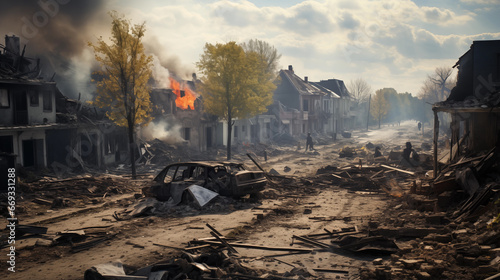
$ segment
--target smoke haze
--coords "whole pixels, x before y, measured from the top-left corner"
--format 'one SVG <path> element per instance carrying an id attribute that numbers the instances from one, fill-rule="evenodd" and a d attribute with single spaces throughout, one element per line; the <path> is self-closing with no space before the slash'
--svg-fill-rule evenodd
<path id="1" fill-rule="evenodd" d="M 21 40 L 21 50 L 26 45 L 26 56 L 32 58 L 40 58 L 42 69 L 42 75 L 47 81 L 55 74 L 55 80 L 64 94 L 74 98 L 81 92 L 85 99 L 89 99 L 91 93 L 94 89 L 90 82 L 90 73 L 97 65 L 92 55 L 88 50 L 87 42 L 97 34 L 102 32 L 102 25 L 110 21 L 106 13 L 105 0 L 72 1 L 68 0 L 20 0 L 3 3 L 0 12 L 0 34 L 18 36 Z"/>
<path id="2" fill-rule="evenodd" d="M 146 141 L 152 140 L 156 138 L 168 144 L 172 144 L 181 143 L 183 140 L 180 134 L 180 125 L 171 125 L 166 121 L 162 120 L 162 121 L 156 123 L 152 122 L 147 126 L 142 129 L 142 135 Z"/>

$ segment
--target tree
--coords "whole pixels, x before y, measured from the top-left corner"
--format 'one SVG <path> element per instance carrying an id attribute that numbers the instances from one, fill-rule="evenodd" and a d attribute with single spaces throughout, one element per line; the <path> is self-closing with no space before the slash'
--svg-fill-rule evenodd
<path id="1" fill-rule="evenodd" d="M 427 76 L 427 79 L 425 80 L 420 92 L 421 97 L 431 103 L 434 103 L 446 100 L 451 90 L 454 86 L 456 82 L 454 79 L 450 79 L 453 69 L 448 67 L 437 67 L 433 74 Z"/>
<path id="2" fill-rule="evenodd" d="M 252 39 L 245 43 L 240 44 L 245 52 L 256 52 L 266 63 L 266 71 L 269 73 L 277 73 L 279 65 L 279 60 L 281 56 L 275 48 L 266 42 L 256 39 Z"/>
<path id="3" fill-rule="evenodd" d="M 103 79 L 96 81 L 97 93 L 93 104 L 101 108 L 109 108 L 106 115 L 119 126 L 126 126 L 128 130 L 129 147 L 132 173 L 132 177 L 136 178 L 134 139 L 136 126 L 149 123 L 151 110 L 148 81 L 151 77 L 152 57 L 145 54 L 142 42 L 145 31 L 145 23 L 132 26 L 128 20 L 119 17 L 116 12 L 111 12 L 112 22 L 112 29 L 111 44 L 107 44 L 101 37 L 96 44 L 88 43 L 94 50 L 95 58 L 101 65 L 101 70 L 96 74 Z"/>
<path id="4" fill-rule="evenodd" d="M 376 91 L 374 98 L 372 98 L 370 109 L 370 112 L 374 119 L 378 120 L 378 126 L 380 129 L 381 125 L 381 122 L 382 118 L 386 116 L 389 110 L 390 105 L 387 101 L 384 96 L 384 89 L 380 89 Z"/>
<path id="5" fill-rule="evenodd" d="M 256 52 L 251 50 L 245 52 L 242 47 L 232 41 L 225 44 L 218 43 L 214 45 L 207 43 L 204 48 L 204 52 L 201 56 L 200 61 L 196 64 L 204 76 L 201 79 L 200 92 L 203 98 L 205 110 L 209 113 L 216 115 L 227 121 L 227 159 L 231 160 L 231 140 L 233 121 L 236 118 L 246 118 L 251 117 L 266 111 L 266 107 L 272 103 L 272 96 L 275 86 L 273 83 L 274 76 L 269 70 L 269 65 L 267 60 L 263 56 Z"/>
<path id="6" fill-rule="evenodd" d="M 365 80 L 361 78 L 356 78 L 358 79 L 351 80 L 347 86 L 349 92 L 351 96 L 355 101 L 357 105 L 366 101 L 367 101 L 372 91 L 371 87 L 370 86 Z"/>

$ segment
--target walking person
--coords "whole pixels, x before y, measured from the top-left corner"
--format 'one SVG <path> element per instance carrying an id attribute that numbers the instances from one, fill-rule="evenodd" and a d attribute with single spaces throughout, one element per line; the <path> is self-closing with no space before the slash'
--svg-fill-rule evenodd
<path id="1" fill-rule="evenodd" d="M 314 150 L 313 145 L 313 140 L 310 133 L 308 133 L 306 141 L 306 147 L 305 151 L 309 150 L 312 151 Z"/>

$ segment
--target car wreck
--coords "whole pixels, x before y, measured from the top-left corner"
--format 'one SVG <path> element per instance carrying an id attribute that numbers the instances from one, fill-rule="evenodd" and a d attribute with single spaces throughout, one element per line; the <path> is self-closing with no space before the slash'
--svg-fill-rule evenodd
<path id="1" fill-rule="evenodd" d="M 267 181 L 264 172 L 248 170 L 240 163 L 217 161 L 198 161 L 194 162 L 183 162 L 171 164 L 165 167 L 153 180 L 150 186 L 143 188 L 143 192 L 146 196 L 155 198 L 160 201 L 167 201 L 171 199 L 173 203 L 177 204 L 190 201 L 194 190 L 199 190 L 201 187 L 212 192 L 223 196 L 240 197 L 250 194 L 255 195 L 265 188 Z M 198 186 L 195 188 L 191 187 Z"/>

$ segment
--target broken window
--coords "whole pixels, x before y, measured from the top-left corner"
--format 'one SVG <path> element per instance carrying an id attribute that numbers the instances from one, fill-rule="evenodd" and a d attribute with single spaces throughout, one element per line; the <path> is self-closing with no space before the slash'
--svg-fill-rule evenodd
<path id="1" fill-rule="evenodd" d="M 44 91 L 43 96 L 43 110 L 46 111 L 52 111 L 52 93 L 49 91 Z"/>
<path id="2" fill-rule="evenodd" d="M 205 170 L 206 168 L 202 166 L 196 166 L 192 172 L 191 177 L 189 178 L 196 180 L 204 180 L 206 176 L 204 175 L 206 174 Z"/>
<path id="3" fill-rule="evenodd" d="M 9 97 L 7 89 L 0 89 L 0 108 L 10 108 Z"/>
<path id="4" fill-rule="evenodd" d="M 190 140 L 190 128 L 186 128 L 188 127 L 184 128 L 184 139 L 188 141 Z"/>
<path id="5" fill-rule="evenodd" d="M 309 111 L 309 108 L 308 101 L 309 100 L 305 99 L 303 101 L 303 111 Z"/>
<path id="6" fill-rule="evenodd" d="M 173 181 L 182 181 L 190 177 L 189 170 L 188 166 L 180 166 L 177 168 L 177 172 L 175 174 Z"/>
<path id="7" fill-rule="evenodd" d="M 13 136 L 0 136 L 0 152 L 11 154 L 14 152 L 13 147 Z"/>
<path id="8" fill-rule="evenodd" d="M 169 183 L 173 180 L 177 166 L 172 166 L 174 167 L 169 168 L 169 170 L 168 170 L 164 179 L 164 183 Z"/>
<path id="9" fill-rule="evenodd" d="M 38 92 L 34 90 L 30 90 L 29 92 L 28 90 L 30 106 L 34 107 L 38 107 L 39 105 L 39 96 Z"/>
<path id="10" fill-rule="evenodd" d="M 112 154 L 114 154 L 116 151 L 116 145 L 115 136 L 113 135 L 105 135 L 104 138 L 104 149 L 105 155 Z"/>

